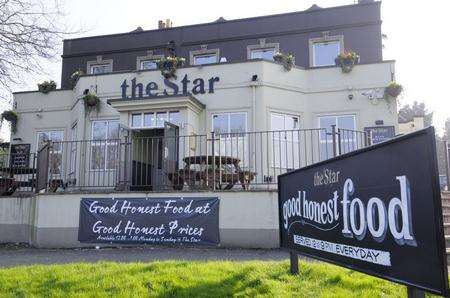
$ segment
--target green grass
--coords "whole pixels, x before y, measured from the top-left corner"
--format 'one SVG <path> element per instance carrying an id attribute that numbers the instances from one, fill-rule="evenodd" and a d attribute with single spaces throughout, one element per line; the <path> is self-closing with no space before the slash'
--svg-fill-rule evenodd
<path id="1" fill-rule="evenodd" d="M 122 263 L 104 262 L 91 264 L 81 263 L 62 265 L 42 265 L 14 267 L 0 270 L 0 297 L 109 297 L 113 296 L 126 297 L 252 297 L 258 296 L 263 297 L 405 297 L 407 288 L 386 281 L 327 264 L 316 262 L 300 262 L 300 275 L 294 277 L 288 273 L 289 262 L 204 262 L 169 261 L 165 262 L 139 263 Z"/>

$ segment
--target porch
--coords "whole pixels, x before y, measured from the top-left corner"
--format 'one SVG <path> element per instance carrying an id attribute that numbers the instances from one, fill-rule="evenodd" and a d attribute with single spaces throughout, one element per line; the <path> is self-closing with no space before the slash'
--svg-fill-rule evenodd
<path id="1" fill-rule="evenodd" d="M 288 130 L 226 133 L 214 132 L 202 135 L 180 135 L 177 125 L 166 123 L 164 128 L 129 132 L 123 129 L 119 139 L 64 141 L 49 141 L 36 153 L 21 157 L 6 154 L 1 157 L 2 165 L 0 169 L 2 176 L 0 183 L 2 195 L 10 195 L 16 192 L 53 192 L 64 193 L 106 191 L 173 192 L 273 190 L 277 189 L 277 176 L 284 173 L 345 153 L 368 146 L 371 139 L 367 132 L 344 129 L 338 129 L 333 125 L 330 130 L 320 128 Z M 19 159 L 26 159 L 25 163 L 19 165 L 10 163 Z"/>

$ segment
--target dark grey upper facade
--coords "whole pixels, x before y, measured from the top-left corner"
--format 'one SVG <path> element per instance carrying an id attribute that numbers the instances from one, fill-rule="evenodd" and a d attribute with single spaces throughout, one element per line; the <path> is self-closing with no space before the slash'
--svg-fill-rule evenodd
<path id="1" fill-rule="evenodd" d="M 381 2 L 369 1 L 365 0 L 358 4 L 327 8 L 322 8 L 314 6 L 306 11 L 226 21 L 222 19 L 215 22 L 209 23 L 161 29 L 65 40 L 62 58 L 62 69 L 61 88 L 68 88 L 71 74 L 79 69 L 86 72 L 88 62 L 98 60 L 100 55 L 102 60 L 112 60 L 112 71 L 129 71 L 136 70 L 138 57 L 147 55 L 148 51 L 153 51 L 153 55 L 164 55 L 168 42 L 174 42 L 176 55 L 185 57 L 189 65 L 190 52 L 202 49 L 219 49 L 221 57 L 225 57 L 227 62 L 236 62 L 248 60 L 248 46 L 263 44 L 278 44 L 281 51 L 292 53 L 295 57 L 295 65 L 306 68 L 311 67 L 310 58 L 311 40 L 327 36 L 343 36 L 343 45 L 345 49 L 357 52 L 360 56 L 360 63 L 373 63 L 382 61 L 382 42 L 380 8 Z"/>

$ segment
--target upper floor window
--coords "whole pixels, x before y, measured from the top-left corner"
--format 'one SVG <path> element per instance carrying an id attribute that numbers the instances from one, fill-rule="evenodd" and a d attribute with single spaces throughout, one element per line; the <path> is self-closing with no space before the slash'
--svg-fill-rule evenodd
<path id="1" fill-rule="evenodd" d="M 209 50 L 205 48 L 204 49 L 193 51 L 190 52 L 190 64 L 193 65 L 200 65 L 218 63 L 219 61 L 219 49 L 211 49 Z"/>
<path id="2" fill-rule="evenodd" d="M 330 66 L 335 65 L 335 60 L 338 55 L 343 51 L 343 36 L 338 36 L 334 37 L 326 37 L 320 38 L 310 39 L 310 67 Z"/>
<path id="3" fill-rule="evenodd" d="M 250 59 L 256 59 L 273 60 L 273 56 L 279 51 L 279 44 L 277 43 L 267 43 L 266 44 L 265 39 L 259 39 L 259 44 L 255 45 L 248 45 L 247 48 L 247 58 Z"/>
<path id="4" fill-rule="evenodd" d="M 155 55 L 154 56 L 153 51 L 147 51 L 147 55 L 145 56 L 141 56 L 137 57 L 137 70 L 142 70 L 157 69 L 157 62 L 158 60 L 163 58 L 165 56 L 163 55 Z"/>
<path id="5" fill-rule="evenodd" d="M 88 61 L 87 64 L 87 70 L 88 74 L 99 74 L 108 73 L 113 71 L 113 60 L 109 59 L 110 60 L 103 60 L 101 56 L 98 56 L 96 61 Z"/>
<path id="6" fill-rule="evenodd" d="M 157 60 L 153 60 L 149 59 L 150 60 L 142 60 L 140 63 L 140 68 L 138 69 L 142 70 L 153 69 L 157 69 Z"/>

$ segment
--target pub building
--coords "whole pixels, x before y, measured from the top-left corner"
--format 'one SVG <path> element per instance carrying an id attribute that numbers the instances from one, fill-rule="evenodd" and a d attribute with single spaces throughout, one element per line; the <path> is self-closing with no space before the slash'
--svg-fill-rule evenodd
<path id="1" fill-rule="evenodd" d="M 12 145 L 29 145 L 30 167 L 40 168 L 28 176 L 23 183 L 14 188 L 19 191 L 27 186 L 39 191 L 73 192 L 78 190 L 143 191 L 172 190 L 221 190 L 276 189 L 277 175 L 324 159 L 368 145 L 371 141 L 378 142 L 394 136 L 398 129 L 396 99 L 385 95 L 385 89 L 395 78 L 395 62 L 383 60 L 380 9 L 381 2 L 366 0 L 352 5 L 324 8 L 315 5 L 303 11 L 232 20 L 221 18 L 209 23 L 173 27 L 170 20 L 159 22 L 158 29 L 144 30 L 140 27 L 131 32 L 63 40 L 61 88 L 49 92 L 31 91 L 14 93 L 14 109 L 18 116 L 16 131 L 11 136 Z M 339 60 L 340 54 L 354 54 L 349 61 Z"/>

